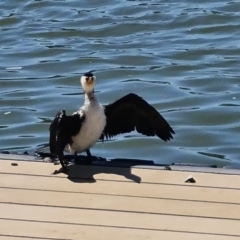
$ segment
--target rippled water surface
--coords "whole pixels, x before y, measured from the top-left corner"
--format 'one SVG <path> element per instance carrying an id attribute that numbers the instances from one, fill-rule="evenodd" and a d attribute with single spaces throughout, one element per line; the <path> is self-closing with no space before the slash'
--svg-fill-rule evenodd
<path id="1" fill-rule="evenodd" d="M 48 141 L 48 133 L 49 123 L 58 110 L 66 109 L 68 114 L 76 110 L 83 102 L 82 90 L 79 84 L 79 75 L 92 69 L 97 77 L 96 93 L 101 103 L 106 104 L 130 92 L 134 92 L 140 95 L 160 111 L 176 131 L 173 141 L 166 143 L 156 138 L 147 138 L 135 132 L 115 137 L 112 141 L 103 144 L 99 143 L 91 150 L 94 155 L 109 158 L 128 158 L 151 159 L 158 163 L 168 163 L 177 162 L 211 164 L 222 166 L 239 162 L 240 150 L 239 146 L 240 122 L 240 79 L 239 75 L 240 63 L 240 1 L 198 1 L 194 0 L 178 1 L 135 0 L 127 1 L 94 0 L 88 1 L 46 0 L 10 1 L 0 1 L 0 138 L 0 150 L 22 151 L 31 150 Z"/>

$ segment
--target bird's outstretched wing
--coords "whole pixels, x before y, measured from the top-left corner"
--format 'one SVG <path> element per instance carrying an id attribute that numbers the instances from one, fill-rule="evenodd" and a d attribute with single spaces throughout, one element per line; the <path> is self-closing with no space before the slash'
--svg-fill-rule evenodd
<path id="1" fill-rule="evenodd" d="M 85 115 L 74 114 L 69 116 L 66 115 L 65 110 L 61 110 L 63 111 L 58 112 L 55 117 L 51 124 L 49 129 L 50 133 L 49 142 L 50 147 L 50 151 L 53 155 L 57 155 L 59 158 L 62 165 L 63 157 L 63 153 L 64 149 L 67 144 L 72 144 L 72 136 L 74 136 L 80 131 L 82 124 L 83 123 L 85 119 Z M 61 160 L 62 157 L 62 162 Z"/>
<path id="2" fill-rule="evenodd" d="M 166 120 L 159 114 L 157 110 L 136 94 L 131 93 L 110 104 L 105 107 L 105 112 L 107 119 L 107 123 L 104 132 L 105 138 L 110 138 L 118 134 L 127 133 L 136 130 L 138 132 L 147 136 L 157 136 L 163 140 L 166 141 L 170 140 L 175 132 L 173 130 Z"/>

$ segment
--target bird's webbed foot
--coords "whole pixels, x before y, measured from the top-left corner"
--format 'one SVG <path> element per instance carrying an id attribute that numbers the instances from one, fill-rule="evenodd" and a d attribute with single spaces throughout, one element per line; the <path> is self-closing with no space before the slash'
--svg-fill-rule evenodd
<path id="1" fill-rule="evenodd" d="M 94 161 L 98 162 L 96 161 L 106 161 L 106 159 L 101 157 L 92 156 L 92 155 L 89 149 L 87 151 L 86 149 L 87 157 L 88 160 L 90 164 L 91 162 L 91 165 Z"/>
<path id="2" fill-rule="evenodd" d="M 76 151 L 74 156 L 75 162 L 76 164 L 91 165 L 92 163 L 92 156 L 89 150 L 87 150 L 86 153 L 87 153 L 87 157 L 83 156 L 79 156 L 77 153 Z"/>
<path id="3" fill-rule="evenodd" d="M 62 167 L 59 169 L 54 171 L 53 174 L 56 175 L 60 173 L 67 173 L 68 171 L 67 167 L 65 166 L 66 167 Z"/>
<path id="4" fill-rule="evenodd" d="M 61 166 L 62 166 L 59 170 L 55 170 L 53 174 L 66 173 L 68 171 L 67 167 L 69 163 L 65 158 L 64 160 L 63 148 L 64 144 L 63 146 L 59 145 L 57 149 L 58 149 L 58 155 L 57 153 Z"/>
<path id="5" fill-rule="evenodd" d="M 97 157 L 92 155 L 89 149 L 87 150 L 86 151 L 87 156 L 81 156 L 77 155 L 77 152 L 75 152 L 75 162 L 76 164 L 85 165 L 91 165 L 94 163 L 92 162 L 106 161 L 106 159 L 105 158 Z"/>
<path id="6" fill-rule="evenodd" d="M 67 160 L 61 159 L 59 157 L 60 162 L 62 167 L 59 169 L 54 171 L 53 174 L 55 175 L 61 173 L 67 173 L 68 170 L 67 167 L 69 163 Z"/>

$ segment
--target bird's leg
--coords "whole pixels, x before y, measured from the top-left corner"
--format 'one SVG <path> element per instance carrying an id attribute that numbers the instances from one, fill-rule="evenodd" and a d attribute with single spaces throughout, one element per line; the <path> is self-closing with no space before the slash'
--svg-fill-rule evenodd
<path id="1" fill-rule="evenodd" d="M 89 149 L 86 150 L 87 158 L 87 162 L 88 164 L 92 164 L 92 162 L 93 158 L 92 160 L 93 157 Z"/>
<path id="2" fill-rule="evenodd" d="M 89 149 L 87 150 L 86 151 L 89 165 L 90 163 L 91 165 L 93 161 L 106 161 L 106 159 L 104 158 L 93 156 L 92 155 Z"/>
<path id="3" fill-rule="evenodd" d="M 92 155 L 89 149 L 86 150 L 87 157 L 90 157 L 88 158 L 92 157 Z"/>
<path id="4" fill-rule="evenodd" d="M 62 166 L 63 171 L 65 172 L 67 170 L 66 165 L 67 165 L 65 159 L 64 161 L 64 156 L 62 150 L 61 153 L 58 154 L 59 159 Z"/>
<path id="5" fill-rule="evenodd" d="M 63 151 L 65 147 L 65 144 L 62 140 L 61 142 L 61 138 L 62 137 L 58 136 L 57 144 L 56 145 L 57 151 L 57 155 L 60 161 L 62 168 L 58 170 L 57 170 L 53 173 L 56 174 L 63 172 L 63 173 L 66 172 L 67 172 L 66 161 L 64 160 L 64 156 Z"/>
<path id="6" fill-rule="evenodd" d="M 84 158 L 80 156 L 77 155 L 77 152 L 74 153 L 75 163 L 87 165 L 91 165 L 93 162 L 94 161 L 100 161 L 98 160 L 104 161 L 102 160 L 106 161 L 106 159 L 101 158 L 93 156 L 92 155 L 90 151 L 90 149 L 88 149 L 85 151 L 87 155 L 86 159 L 84 156 Z"/>
<path id="7" fill-rule="evenodd" d="M 79 157 L 77 152 L 75 150 L 74 157 L 75 162 L 77 162 L 80 157 Z"/>
<path id="8" fill-rule="evenodd" d="M 91 151 L 86 151 L 87 153 L 87 157 L 83 157 L 83 156 L 77 154 L 77 152 L 74 153 L 74 155 L 75 163 L 79 164 L 83 164 L 87 165 L 92 164 L 92 156 L 90 152 Z"/>
<path id="9" fill-rule="evenodd" d="M 67 172 L 67 168 L 66 164 L 64 160 L 64 157 L 63 152 L 59 153 L 58 155 L 62 168 L 58 169 L 60 170 L 55 170 L 53 174 L 56 174 L 63 173 Z"/>

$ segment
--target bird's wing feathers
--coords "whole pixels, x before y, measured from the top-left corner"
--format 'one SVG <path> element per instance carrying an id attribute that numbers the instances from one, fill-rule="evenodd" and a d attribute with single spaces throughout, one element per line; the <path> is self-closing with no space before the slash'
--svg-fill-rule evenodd
<path id="1" fill-rule="evenodd" d="M 72 136 L 76 135 L 80 130 L 83 123 L 85 119 L 85 115 L 74 114 L 69 116 L 66 116 L 65 111 L 63 110 L 59 112 L 58 112 L 55 117 L 51 124 L 49 129 L 50 133 L 49 143 L 50 145 L 50 151 L 52 154 L 56 154 L 59 148 L 63 150 L 66 145 L 67 144 L 71 144 L 72 142 Z"/>
<path id="2" fill-rule="evenodd" d="M 131 93 L 121 98 L 115 102 L 106 106 L 105 107 L 105 112 L 107 119 L 107 123 L 105 128 L 104 133 L 107 138 L 112 137 L 118 134 L 130 132 L 136 129 L 138 132 L 148 136 L 157 136 L 165 141 L 170 140 L 174 132 L 166 120 L 159 114 L 155 108 L 154 108 L 143 99 L 135 94 Z"/>

